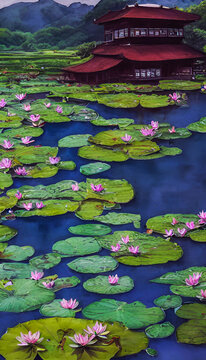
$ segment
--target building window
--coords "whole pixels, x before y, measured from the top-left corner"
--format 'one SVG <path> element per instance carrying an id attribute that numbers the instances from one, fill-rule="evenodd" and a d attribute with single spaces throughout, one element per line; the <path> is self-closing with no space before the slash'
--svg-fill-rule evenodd
<path id="1" fill-rule="evenodd" d="M 143 79 L 160 78 L 161 76 L 161 69 L 157 69 L 153 68 L 151 69 L 135 69 L 135 78 L 138 79 Z"/>
<path id="2" fill-rule="evenodd" d="M 140 70 L 139 69 L 135 69 L 135 78 L 140 78 Z"/>
<path id="3" fill-rule="evenodd" d="M 113 41 L 113 32 L 111 31 L 106 31 L 105 34 L 105 41 L 108 42 Z"/>
<path id="4" fill-rule="evenodd" d="M 148 29 L 146 29 L 142 28 L 141 30 L 140 28 L 140 32 L 141 36 L 147 36 L 148 34 Z"/>
<path id="5" fill-rule="evenodd" d="M 120 31 L 116 30 L 114 32 L 114 38 L 117 39 L 119 38 L 119 32 Z"/>

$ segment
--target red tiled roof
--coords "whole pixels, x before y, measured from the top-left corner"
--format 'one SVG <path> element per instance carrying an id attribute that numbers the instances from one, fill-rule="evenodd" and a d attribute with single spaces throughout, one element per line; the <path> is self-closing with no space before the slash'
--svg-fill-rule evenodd
<path id="1" fill-rule="evenodd" d="M 200 58 L 206 56 L 203 53 L 183 44 L 177 44 L 175 45 L 171 44 L 149 45 L 143 45 L 101 45 L 94 49 L 93 52 L 94 55 L 117 56 L 133 61 L 161 61 L 170 60 L 185 59 Z"/>
<path id="2" fill-rule="evenodd" d="M 87 62 L 79 65 L 67 67 L 68 68 L 64 68 L 64 70 L 73 72 L 78 73 L 97 72 L 107 70 L 117 65 L 121 62 L 122 62 L 122 59 L 113 58 L 111 57 L 102 56 L 98 56 L 93 58 Z"/>
<path id="3" fill-rule="evenodd" d="M 181 11 L 171 8 L 158 7 L 146 6 L 132 6 L 130 7 L 125 7 L 124 9 L 116 11 L 110 11 L 106 14 L 96 20 L 95 19 L 95 23 L 100 24 L 106 23 L 112 21 L 122 19 L 153 19 L 168 20 L 181 21 L 190 22 L 195 21 L 200 19 L 200 16 L 195 14 L 190 13 Z"/>

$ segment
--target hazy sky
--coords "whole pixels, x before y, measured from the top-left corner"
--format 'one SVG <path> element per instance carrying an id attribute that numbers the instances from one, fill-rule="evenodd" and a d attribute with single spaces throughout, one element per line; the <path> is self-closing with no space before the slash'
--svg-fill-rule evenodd
<path id="1" fill-rule="evenodd" d="M 69 5 L 74 2 L 80 2 L 85 3 L 89 5 L 94 5 L 100 1 L 98 0 L 55 0 L 55 1 L 65 5 Z M 39 0 L 0 0 L 0 8 L 2 8 L 10 5 L 15 3 L 22 2 L 36 2 Z"/>

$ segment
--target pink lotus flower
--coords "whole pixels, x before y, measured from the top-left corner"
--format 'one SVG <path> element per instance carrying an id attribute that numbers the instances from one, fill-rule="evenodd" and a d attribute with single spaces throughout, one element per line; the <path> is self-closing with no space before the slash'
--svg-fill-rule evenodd
<path id="1" fill-rule="evenodd" d="M 0 162 L 0 168 L 3 169 L 7 169 L 11 168 L 12 164 L 12 161 L 11 160 L 7 158 L 3 158 Z"/>
<path id="2" fill-rule="evenodd" d="M 152 129 L 157 130 L 158 130 L 159 126 L 159 125 L 158 121 L 151 121 L 151 123 Z"/>
<path id="3" fill-rule="evenodd" d="M 119 279 L 118 275 L 117 274 L 114 276 L 109 275 L 108 278 L 108 282 L 112 285 L 116 285 L 118 283 Z"/>
<path id="4" fill-rule="evenodd" d="M 100 192 L 104 190 L 104 189 L 101 184 L 95 185 L 91 183 L 91 189 L 95 192 Z"/>
<path id="5" fill-rule="evenodd" d="M 188 223 L 187 221 L 186 226 L 191 230 L 195 229 L 195 225 L 193 221 L 189 222 Z"/>
<path id="6" fill-rule="evenodd" d="M 36 140 L 31 140 L 32 137 L 30 136 L 25 136 L 27 137 L 22 137 L 21 140 L 23 144 L 29 144 L 35 141 Z"/>
<path id="7" fill-rule="evenodd" d="M 33 280 L 37 280 L 37 281 L 41 279 L 42 277 L 43 279 L 44 273 L 45 272 L 39 272 L 35 270 L 35 272 L 31 272 L 31 277 L 29 278 Z"/>
<path id="8" fill-rule="evenodd" d="M 38 114 L 36 115 L 32 115 L 30 116 L 30 120 L 33 122 L 38 122 L 40 119 L 40 115 Z"/>
<path id="9" fill-rule="evenodd" d="M 5 100 L 6 99 L 1 99 L 0 102 L 0 108 L 4 108 L 7 104 Z"/>
<path id="10" fill-rule="evenodd" d="M 68 302 L 67 300 L 63 298 L 61 302 L 60 301 L 61 307 L 62 307 L 66 309 L 74 309 L 78 307 L 79 303 L 75 298 L 73 301 L 72 297 Z"/>
<path id="11" fill-rule="evenodd" d="M 16 174 L 20 176 L 24 176 L 28 175 L 28 173 L 24 167 L 22 168 L 18 167 L 20 168 L 18 168 L 14 170 Z"/>
<path id="12" fill-rule="evenodd" d="M 124 244 L 127 244 L 129 241 L 129 235 L 125 236 L 127 237 L 123 237 L 123 235 L 121 239 Z"/>
<path id="13" fill-rule="evenodd" d="M 135 255 L 139 254 L 140 253 L 139 248 L 139 246 L 133 247 L 135 246 L 132 246 L 128 248 L 129 252 Z"/>
<path id="14" fill-rule="evenodd" d="M 121 137 L 121 138 L 124 142 L 128 142 L 132 140 L 132 136 L 131 136 L 126 133 L 125 136 Z"/>
<path id="15" fill-rule="evenodd" d="M 206 299 L 206 290 L 202 290 L 201 288 L 201 298 Z"/>
<path id="16" fill-rule="evenodd" d="M 60 157 L 49 157 L 49 160 L 52 165 L 57 164 L 59 163 L 60 159 Z"/>
<path id="17" fill-rule="evenodd" d="M 73 185 L 71 186 L 73 191 L 79 191 L 79 186 L 77 182 L 75 184 L 71 184 Z"/>
<path id="18" fill-rule="evenodd" d="M 169 237 L 174 235 L 173 230 L 174 229 L 167 230 L 166 228 L 165 231 L 166 235 L 163 236 L 168 236 Z"/>
<path id="19" fill-rule="evenodd" d="M 103 324 L 102 323 L 98 323 L 98 320 L 92 328 L 88 326 L 87 325 L 87 330 L 85 329 L 84 331 L 89 335 L 94 335 L 100 337 L 105 338 L 105 334 L 106 336 L 109 332 L 110 331 L 106 331 L 107 325 L 103 326 Z"/>
<path id="20" fill-rule="evenodd" d="M 179 228 L 177 229 L 179 234 L 183 237 L 184 237 L 187 232 L 187 229 L 184 228 L 182 229 Z"/>
<path id="21" fill-rule="evenodd" d="M 178 93 L 172 93 L 174 94 L 169 94 L 170 99 L 176 102 L 177 101 L 181 98 L 180 94 Z"/>
<path id="22" fill-rule="evenodd" d="M 196 272 L 198 273 L 193 273 L 192 277 L 191 275 L 189 275 L 189 279 L 185 279 L 185 282 L 187 286 L 194 286 L 198 285 L 199 281 L 200 277 L 201 279 L 202 273 L 200 273 Z"/>
<path id="23" fill-rule="evenodd" d="M 31 331 L 29 331 L 28 334 L 23 334 L 21 331 L 20 336 L 16 337 L 16 338 L 20 343 L 19 342 L 18 346 L 29 346 L 30 344 L 34 344 L 42 342 L 44 338 L 40 338 L 40 331 L 38 331 L 35 333 L 33 335 Z"/>
<path id="24" fill-rule="evenodd" d="M 111 250 L 114 252 L 118 252 L 120 250 L 121 246 L 118 242 L 116 245 L 116 246 L 111 245 Z"/>
<path id="25" fill-rule="evenodd" d="M 28 204 L 24 203 L 23 202 L 23 207 L 28 211 L 30 211 L 32 208 L 32 203 L 26 203 Z"/>
<path id="26" fill-rule="evenodd" d="M 68 346 L 76 348 L 77 347 L 83 347 L 94 344 L 98 340 L 93 340 L 95 337 L 95 335 L 90 335 L 92 336 L 88 337 L 88 334 L 84 335 L 84 336 L 80 334 L 75 334 L 74 337 L 68 337 L 76 344 L 71 344 Z"/>
<path id="27" fill-rule="evenodd" d="M 61 106 L 57 106 L 56 111 L 56 112 L 61 114 L 62 112 L 63 114 L 63 110 Z"/>
<path id="28" fill-rule="evenodd" d="M 172 129 L 168 129 L 168 132 L 171 133 L 176 133 L 175 126 L 172 126 Z"/>
<path id="29" fill-rule="evenodd" d="M 24 110 L 28 112 L 32 109 L 31 108 L 30 104 L 24 104 Z"/>
<path id="30" fill-rule="evenodd" d="M 4 140 L 4 143 L 0 145 L 2 146 L 2 147 L 6 149 L 10 149 L 13 148 L 14 144 L 12 143 L 8 140 Z"/>
<path id="31" fill-rule="evenodd" d="M 48 108 L 51 106 L 51 103 L 44 103 L 45 107 Z"/>
<path id="32" fill-rule="evenodd" d="M 202 224 L 206 223 L 206 212 L 205 212 L 202 210 L 198 215 L 198 216 L 200 219 L 199 223 Z"/>
<path id="33" fill-rule="evenodd" d="M 48 289 L 54 288 L 52 287 L 56 284 L 55 283 L 53 280 L 49 282 L 42 282 L 43 285 Z"/>
<path id="34" fill-rule="evenodd" d="M 17 194 L 16 192 L 15 196 L 19 201 L 22 197 L 22 193 L 20 193 L 17 189 Z"/>
<path id="35" fill-rule="evenodd" d="M 41 208 L 45 207 L 45 206 L 42 201 L 41 202 L 37 203 L 39 202 L 36 202 L 36 207 L 37 209 L 41 209 Z"/>
<path id="36" fill-rule="evenodd" d="M 140 131 L 143 136 L 154 136 L 155 134 L 155 132 L 153 128 L 151 129 L 147 127 L 146 128 L 142 128 Z"/>
<path id="37" fill-rule="evenodd" d="M 25 98 L 27 94 L 25 93 L 26 94 L 20 93 L 22 94 L 17 94 L 15 95 L 17 99 L 21 101 Z"/>
<path id="38" fill-rule="evenodd" d="M 174 217 L 173 220 L 171 224 L 174 225 L 178 224 L 178 222 Z"/>

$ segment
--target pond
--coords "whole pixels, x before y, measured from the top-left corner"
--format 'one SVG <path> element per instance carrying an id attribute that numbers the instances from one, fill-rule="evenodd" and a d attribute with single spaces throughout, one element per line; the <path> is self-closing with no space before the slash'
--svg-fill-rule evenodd
<path id="1" fill-rule="evenodd" d="M 169 213 L 197 213 L 202 210 L 206 210 L 206 176 L 205 165 L 206 143 L 206 134 L 194 133 L 190 138 L 172 141 L 165 141 L 165 145 L 177 146 L 183 150 L 182 154 L 153 160 L 129 160 L 123 163 L 113 163 L 110 170 L 98 176 L 102 178 L 115 179 L 125 179 L 135 188 L 135 198 L 127 204 L 122 205 L 122 212 L 141 214 L 141 232 L 146 230 L 146 221 L 151 217 Z M 135 287 L 129 293 L 116 295 L 101 295 L 88 292 L 80 285 L 76 287 L 59 291 L 58 298 L 77 298 L 82 308 L 95 301 L 105 298 L 111 298 L 127 302 L 140 301 L 149 307 L 154 306 L 153 302 L 158 296 L 170 294 L 168 285 L 152 283 L 149 281 L 165 273 L 185 269 L 192 266 L 205 266 L 205 257 L 206 243 L 200 243 L 194 242 L 188 238 L 177 238 L 177 243 L 183 248 L 184 254 L 180 260 L 160 265 L 133 267 L 126 266 L 122 264 L 112 274 L 118 273 L 119 276 L 128 275 L 134 280 Z M 52 217 L 41 217 L 19 218 L 13 221 L 9 220 L 3 223 L 18 230 L 18 234 L 12 243 L 21 246 L 29 244 L 36 249 L 35 256 L 51 252 L 54 243 L 72 236 L 68 231 L 68 227 L 84 223 L 70 212 L 64 215 Z M 198 92 L 189 92 L 188 106 L 163 108 L 154 110 L 150 109 L 115 109 L 91 102 L 89 106 L 105 118 L 133 118 L 137 124 L 148 124 L 153 120 L 161 122 L 168 122 L 177 127 L 185 127 L 205 116 L 205 95 Z M 158 360 L 184 359 L 195 360 L 205 356 L 206 346 L 196 346 L 177 343 L 174 333 L 173 335 L 165 339 L 151 339 L 149 347 L 158 350 Z M 36 140 L 36 144 L 57 146 L 58 140 L 68 135 L 89 133 L 93 135 L 108 128 L 104 127 L 96 127 L 89 123 L 73 122 L 69 124 L 46 124 L 43 135 Z M 46 185 L 67 179 L 74 179 L 78 182 L 85 181 L 85 176 L 79 172 L 79 167 L 89 161 L 78 157 L 76 148 L 68 149 L 63 147 L 59 154 L 62 160 L 74 160 L 77 166 L 75 171 L 65 171 L 61 170 L 53 178 L 39 179 L 15 179 L 12 187 L 17 188 L 25 184 L 34 186 L 40 184 Z M 21 313 L 1 313 L 1 335 L 6 332 L 7 327 L 12 327 L 21 322 L 41 318 L 40 312 L 36 311 Z M 75 258 L 63 258 L 60 264 L 51 269 L 45 271 L 46 276 L 53 274 L 61 276 L 78 276 L 82 283 L 93 276 L 87 274 L 81 274 L 71 270 L 66 264 Z M 176 327 L 185 321 L 174 315 L 173 308 L 166 312 L 165 321 L 169 321 Z M 120 358 L 124 360 L 145 360 L 151 358 L 144 351 L 139 354 Z M 135 230 L 132 224 L 112 226 L 113 231 Z M 108 251 L 102 250 L 101 255 L 108 255 Z M 184 303 L 191 300 L 191 298 L 184 298 Z M 81 317 L 81 313 L 77 313 L 76 317 Z M 98 178 L 97 175 L 90 178 Z"/>

